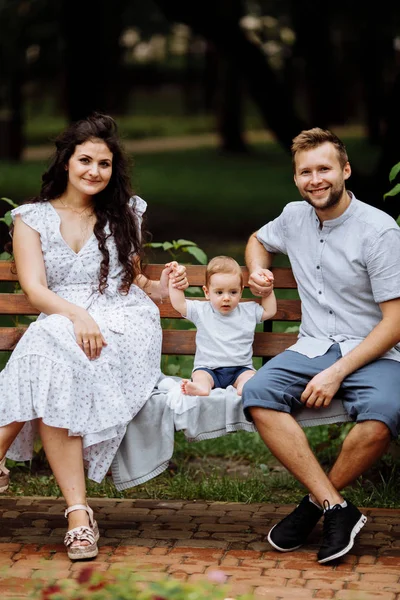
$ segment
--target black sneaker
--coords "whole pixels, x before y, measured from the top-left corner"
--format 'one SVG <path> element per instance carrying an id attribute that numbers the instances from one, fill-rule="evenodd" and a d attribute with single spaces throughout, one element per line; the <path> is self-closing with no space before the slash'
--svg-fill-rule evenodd
<path id="1" fill-rule="evenodd" d="M 336 559 L 344 555 L 353 547 L 355 537 L 367 521 L 367 517 L 360 512 L 351 502 L 347 501 L 347 506 L 343 507 L 337 503 L 331 508 L 326 500 L 327 506 L 324 514 L 323 533 L 323 538 L 322 545 L 318 553 L 318 563 L 324 563 Z"/>
<path id="2" fill-rule="evenodd" d="M 271 529 L 267 538 L 270 544 L 276 549 L 282 552 L 287 552 L 295 550 L 303 545 L 323 514 L 323 510 L 309 500 L 309 495 L 306 495 L 292 513 L 288 515 Z"/>

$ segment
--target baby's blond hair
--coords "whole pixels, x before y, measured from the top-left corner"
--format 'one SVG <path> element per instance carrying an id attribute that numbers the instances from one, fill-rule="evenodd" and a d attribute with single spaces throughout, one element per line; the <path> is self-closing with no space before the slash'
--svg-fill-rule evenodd
<path id="1" fill-rule="evenodd" d="M 237 274 L 240 279 L 240 284 L 243 288 L 243 276 L 241 268 L 237 261 L 231 257 L 222 255 L 213 258 L 208 264 L 206 270 L 205 280 L 205 284 L 208 288 L 211 276 L 218 273 L 233 274 Z"/>

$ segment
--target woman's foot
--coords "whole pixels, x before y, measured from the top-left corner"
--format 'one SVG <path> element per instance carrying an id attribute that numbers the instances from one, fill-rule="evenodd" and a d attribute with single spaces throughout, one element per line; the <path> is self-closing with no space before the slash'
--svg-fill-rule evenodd
<path id="1" fill-rule="evenodd" d="M 79 560 L 97 557 L 98 551 L 97 542 L 99 538 L 99 532 L 97 524 L 93 517 L 93 512 L 91 508 L 85 505 L 74 505 L 66 509 L 65 515 L 68 519 L 69 524 L 69 528 L 63 542 L 67 548 L 68 556 L 71 560 Z"/>
<path id="2" fill-rule="evenodd" d="M 0 461 L 0 493 L 6 492 L 8 490 L 10 477 L 9 476 L 9 471 L 6 467 L 5 465 L 6 461 L 6 457 L 4 456 Z"/>

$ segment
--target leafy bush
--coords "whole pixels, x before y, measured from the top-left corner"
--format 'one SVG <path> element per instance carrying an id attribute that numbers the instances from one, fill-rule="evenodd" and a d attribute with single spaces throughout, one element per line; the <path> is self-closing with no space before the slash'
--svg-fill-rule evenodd
<path id="1" fill-rule="evenodd" d="M 393 183 L 400 171 L 400 162 L 395 165 L 392 168 L 389 174 L 389 180 L 392 184 Z M 397 183 L 390 191 L 384 194 L 384 199 L 385 199 L 390 196 L 394 196 L 400 193 L 400 183 Z"/>
<path id="2" fill-rule="evenodd" d="M 194 583 L 182 582 L 172 578 L 166 578 L 156 582 L 147 583 L 143 581 L 144 577 L 137 574 L 124 571 L 119 573 L 113 574 L 96 571 L 94 566 L 90 566 L 83 569 L 72 579 L 54 579 L 54 581 L 38 584 L 30 597 L 34 600 L 82 600 L 86 599 L 95 600 L 250 600 L 254 597 L 249 594 L 229 597 L 229 587 L 225 584 L 226 576 L 222 571 L 211 572 L 207 580 Z"/>

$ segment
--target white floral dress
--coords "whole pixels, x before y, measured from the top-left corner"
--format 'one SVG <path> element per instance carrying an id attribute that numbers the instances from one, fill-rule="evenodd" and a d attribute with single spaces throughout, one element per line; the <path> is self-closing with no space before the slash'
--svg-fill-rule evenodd
<path id="1" fill-rule="evenodd" d="M 112 236 L 107 241 L 110 258 L 108 286 L 103 295 L 98 292 L 99 269 L 102 258 L 94 233 L 78 253 L 74 252 L 64 240 L 60 231 L 60 217 L 50 202 L 23 205 L 12 211 L 13 220 L 18 214 L 28 226 L 39 232 L 45 264 L 48 288 L 63 298 L 86 309 L 98 324 L 107 343 L 98 359 L 90 361 L 76 343 L 72 322 L 64 316 L 40 314 L 37 320 L 31 324 L 17 345 L 0 377 L 0 427 L 15 421 L 26 423 L 7 453 L 7 457 L 16 460 L 27 460 L 31 459 L 36 429 L 34 420 L 40 418 L 49 426 L 68 429 L 69 435 L 83 437 L 84 458 L 88 468 L 88 476 L 99 483 L 107 472 L 126 430 L 126 426 L 142 407 L 150 395 L 160 376 L 161 332 L 159 309 L 139 287 L 132 285 L 127 296 L 118 292 L 122 269 L 118 260 L 116 246 Z M 139 222 L 146 207 L 144 200 L 136 196 L 131 201 Z"/>

